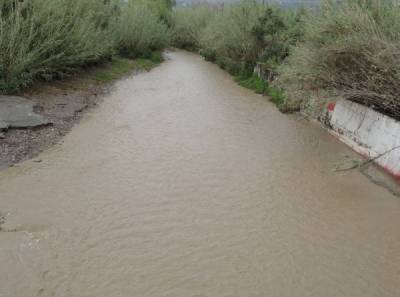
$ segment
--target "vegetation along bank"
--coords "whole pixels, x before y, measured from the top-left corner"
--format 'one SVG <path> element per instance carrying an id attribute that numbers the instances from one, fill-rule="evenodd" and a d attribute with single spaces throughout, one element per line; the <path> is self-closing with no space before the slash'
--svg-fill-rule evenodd
<path id="1" fill-rule="evenodd" d="M 36 156 L 42 150 L 59 142 L 85 110 L 98 102 L 99 94 L 106 92 L 110 86 L 109 82 L 136 71 L 148 70 L 160 63 L 163 59 L 159 51 L 169 44 L 170 31 L 166 23 L 167 13 L 172 6 L 170 2 L 162 0 L 109 1 L 85 0 L 2 0 L 0 5 L 0 116 L 6 113 L 6 118 L 11 116 L 12 103 L 33 106 L 34 113 L 44 118 L 46 124 L 38 127 L 11 126 L 0 131 L 0 169 L 10 166 L 22 160 Z"/>
<path id="2" fill-rule="evenodd" d="M 177 9 L 172 12 L 173 44 L 178 47 L 199 51 L 206 59 L 215 62 L 234 75 L 239 83 L 260 93 L 268 94 L 282 111 L 301 111 L 314 117 L 319 117 L 328 102 L 343 98 L 366 105 L 398 119 L 400 118 L 400 60 L 400 6 L 398 0 L 359 0 L 321 1 L 319 7 L 287 9 L 250 0 L 227 6 L 211 6 L 199 5 L 188 8 Z M 264 79 L 255 76 L 253 70 L 256 64 Z"/>
<path id="3" fill-rule="evenodd" d="M 400 6 L 398 0 L 322 0 L 317 7 L 303 7 L 287 8 L 269 4 L 264 1 L 244 0 L 228 5 L 211 5 L 204 2 L 186 7 L 176 6 L 174 0 L 53 0 L 2 0 L 0 4 L 0 94 L 27 94 L 27 87 L 45 82 L 63 79 L 112 64 L 130 68 L 124 63 L 137 59 L 146 59 L 157 63 L 162 60 L 161 54 L 153 54 L 171 45 L 176 47 L 198 52 L 208 60 L 216 63 L 234 75 L 238 83 L 266 95 L 284 112 L 300 111 L 310 117 L 325 120 L 327 103 L 342 99 L 360 103 L 396 119 L 400 119 L 400 104 L 398 95 L 400 91 L 400 42 Z M 0 137 L 4 139 L 9 133 L 1 132 Z M 39 104 L 37 112 L 45 108 Z M 104 73 L 105 78 L 111 74 Z"/>

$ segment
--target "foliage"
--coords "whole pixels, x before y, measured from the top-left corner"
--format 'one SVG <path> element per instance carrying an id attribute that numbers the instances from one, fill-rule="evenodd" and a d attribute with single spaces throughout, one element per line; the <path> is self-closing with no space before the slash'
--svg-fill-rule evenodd
<path id="1" fill-rule="evenodd" d="M 347 0 L 339 3 L 335 1 L 325 1 L 319 14 L 307 18 L 304 41 L 294 48 L 292 53 L 287 62 L 279 70 L 280 76 L 278 84 L 286 90 L 288 99 L 286 103 L 303 107 L 309 104 L 309 98 L 325 93 L 330 96 L 339 95 L 351 100 L 365 104 L 399 118 L 400 112 L 400 104 L 399 100 L 400 86 L 400 9 L 398 1 L 394 0 L 381 1 L 377 0 L 359 0 L 353 1 Z"/>
<path id="2" fill-rule="evenodd" d="M 145 5 L 147 6 L 160 17 L 163 22 L 168 23 L 170 22 L 170 12 L 174 6 L 175 6 L 176 2 L 175 0 L 131 0 L 129 1 L 138 5 Z"/>
<path id="3" fill-rule="evenodd" d="M 113 16 L 113 3 L 105 3 L 94 0 L 28 0 L 24 1 L 12 0 L 0 3 L 0 92 L 11 91 L 28 84 L 35 78 L 40 77 L 46 79 L 50 79 L 54 77 L 59 77 L 75 69 L 110 57 L 114 48 L 108 22 Z"/>
<path id="4" fill-rule="evenodd" d="M 115 52 L 119 52 L 129 57 L 145 56 L 150 58 L 152 50 L 157 50 L 167 45 L 169 38 L 168 30 L 162 19 L 161 11 L 170 7 L 173 3 L 169 0 L 132 0 L 128 2 L 117 0 L 0 0 L 0 93 L 6 93 L 13 92 L 32 83 L 36 79 L 43 79 L 48 80 L 65 76 L 81 68 L 97 63 L 110 60 Z"/>
<path id="5" fill-rule="evenodd" d="M 140 1 L 137 2 L 131 1 L 124 6 L 114 28 L 114 33 L 116 41 L 116 46 L 119 53 L 124 56 L 133 58 L 150 55 L 152 51 L 161 49 L 168 44 L 170 35 L 166 24 L 161 20 L 159 15 L 151 7 L 151 6 Z"/>
<path id="6" fill-rule="evenodd" d="M 265 94 L 268 88 L 268 83 L 257 76 L 258 75 L 253 74 L 252 76 L 248 77 L 249 76 L 243 77 L 237 76 L 235 79 L 240 85 L 244 87 L 252 90 L 259 94 Z"/>
<path id="7" fill-rule="evenodd" d="M 209 58 L 215 58 L 215 61 L 223 68 L 234 74 L 243 74 L 243 72 L 251 75 L 253 66 L 258 59 L 259 54 L 261 50 L 257 41 L 256 35 L 252 34 L 254 28 L 258 23 L 259 19 L 262 15 L 265 7 L 255 1 L 243 1 L 237 4 L 229 6 L 222 10 L 217 11 L 206 27 L 202 31 L 200 35 L 200 44 L 203 52 Z"/>
<path id="8" fill-rule="evenodd" d="M 262 50 L 258 60 L 264 64 L 264 69 L 274 72 L 277 66 L 278 66 L 290 55 L 290 47 L 296 44 L 303 37 L 303 27 L 304 25 L 302 21 L 307 12 L 305 9 L 293 10 L 287 11 L 276 7 L 268 6 L 265 10 L 257 25 L 253 29 L 252 33 L 256 36 L 259 46 Z"/>
<path id="9" fill-rule="evenodd" d="M 162 57 L 160 53 L 154 53 L 150 59 L 144 59 L 142 58 L 133 60 L 117 56 L 113 58 L 111 62 L 105 64 L 100 67 L 94 67 L 89 69 L 84 77 L 88 80 L 96 82 L 107 82 L 112 81 L 121 77 L 130 74 L 134 70 L 149 70 L 162 62 Z"/>
<path id="10" fill-rule="evenodd" d="M 270 101 L 277 105 L 283 112 L 290 111 L 284 104 L 285 100 L 284 94 L 283 94 L 282 90 L 274 86 L 269 85 L 268 82 L 262 79 L 255 74 L 251 76 L 244 76 L 246 77 L 236 76 L 235 79 L 240 85 L 244 87 L 252 90 L 258 94 L 269 95 Z"/>
<path id="11" fill-rule="evenodd" d="M 251 79 L 253 69 L 257 62 L 263 63 L 265 68 L 273 70 L 289 55 L 290 46 L 296 43 L 301 38 L 302 32 L 301 18 L 305 10 L 295 11 L 286 11 L 281 8 L 260 4 L 259 1 L 244 0 L 239 3 L 222 8 L 218 8 L 201 5 L 190 8 L 184 8 L 175 10 L 172 15 L 173 39 L 176 46 L 189 49 L 198 49 L 206 59 L 217 63 L 232 74 Z"/>
<path id="12" fill-rule="evenodd" d="M 173 45 L 177 47 L 191 50 L 200 49 L 200 36 L 201 32 L 207 25 L 210 20 L 214 15 L 214 10 L 208 6 L 203 5 L 190 8 L 179 8 L 173 11 L 171 15 L 171 23 L 173 30 Z"/>
<path id="13" fill-rule="evenodd" d="M 285 105 L 285 100 L 286 100 L 285 96 L 283 92 L 280 88 L 273 86 L 269 86 L 268 85 L 267 94 L 270 98 L 271 102 L 272 102 L 283 112 L 294 112 L 295 110 L 290 108 L 289 106 Z"/>

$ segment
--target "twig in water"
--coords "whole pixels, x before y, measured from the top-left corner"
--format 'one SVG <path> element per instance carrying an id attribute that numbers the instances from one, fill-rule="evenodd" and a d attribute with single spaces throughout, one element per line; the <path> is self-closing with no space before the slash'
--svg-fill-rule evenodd
<path id="1" fill-rule="evenodd" d="M 339 172 L 348 171 L 364 167 L 365 166 L 390 153 L 395 150 L 400 148 L 400 146 L 396 146 L 387 151 L 372 158 L 368 158 L 367 160 L 363 161 L 353 159 L 351 160 L 353 164 L 351 166 L 344 168 L 340 168 L 340 165 L 336 166 L 336 168 L 332 170 L 335 172 Z"/>

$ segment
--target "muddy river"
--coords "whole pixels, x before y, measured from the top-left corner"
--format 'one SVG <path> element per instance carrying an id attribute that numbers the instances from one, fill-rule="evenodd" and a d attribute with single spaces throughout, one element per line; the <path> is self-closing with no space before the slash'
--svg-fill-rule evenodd
<path id="1" fill-rule="evenodd" d="M 358 171 L 336 172 L 332 170 L 343 157 L 352 153 L 316 125 L 294 117 L 281 114 L 268 100 L 236 85 L 229 75 L 195 55 L 179 51 L 167 53 L 169 60 L 150 72 L 119 81 L 101 105 L 86 116 L 59 145 L 47 151 L 34 160 L 23 163 L 0 173 L 0 297 L 241 297 L 373 297 L 400 296 L 400 198 L 372 183 Z"/>

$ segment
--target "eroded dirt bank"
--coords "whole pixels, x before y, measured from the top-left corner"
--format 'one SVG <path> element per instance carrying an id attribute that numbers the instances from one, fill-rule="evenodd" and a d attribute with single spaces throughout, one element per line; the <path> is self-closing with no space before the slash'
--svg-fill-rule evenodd
<path id="1" fill-rule="evenodd" d="M 63 136 L 67 134 L 75 123 L 79 121 L 84 113 L 89 111 L 101 101 L 100 99 L 112 89 L 113 81 L 122 77 L 132 76 L 149 70 L 160 63 L 143 58 L 134 60 L 118 57 L 114 57 L 112 61 L 95 66 L 76 74 L 76 77 L 71 77 L 67 79 L 45 83 L 36 82 L 33 87 L 23 90 L 14 97 L 6 96 L 0 96 L 0 121 L 0 171 L 25 160 L 35 157 L 41 152 L 62 141 Z M 15 123 L 18 114 L 22 117 L 18 120 L 24 124 L 6 129 L 1 125 L 4 116 Z M 25 110 L 25 117 L 39 116 L 47 124 L 30 126 L 30 122 L 23 119 Z M 25 109 L 20 106 L 28 105 L 33 110 L 26 113 Z M 41 162 L 40 158 L 35 162 Z"/>
<path id="2" fill-rule="evenodd" d="M 87 297 L 112 296 L 232 297 L 256 296 L 397 297 L 400 290 L 400 199 L 372 183 L 358 171 L 333 172 L 336 163 L 351 152 L 318 127 L 304 121 L 281 114 L 266 99 L 236 85 L 228 74 L 195 55 L 178 51 L 169 54 L 170 60 L 148 73 L 118 82 L 115 90 L 104 98 L 104 103 L 85 117 L 66 137 L 64 143 L 40 155 L 41 163 L 28 161 L 0 173 L 0 297 L 26 296 Z"/>
<path id="3" fill-rule="evenodd" d="M 91 107 L 95 106 L 99 100 L 99 95 L 107 92 L 108 87 L 95 85 L 86 87 L 81 89 L 76 89 L 70 85 L 64 86 L 60 83 L 55 83 L 51 84 L 40 84 L 41 88 L 35 88 L 20 94 L 21 97 L 15 97 L 31 101 L 34 106 L 34 111 L 48 120 L 48 124 L 32 128 L 13 128 L 6 130 L 0 131 L 0 171 L 17 163 L 34 157 L 44 150 L 58 143 L 62 138 L 81 117 L 83 111 L 87 111 Z M 79 82 L 73 82 L 72 84 Z"/>

